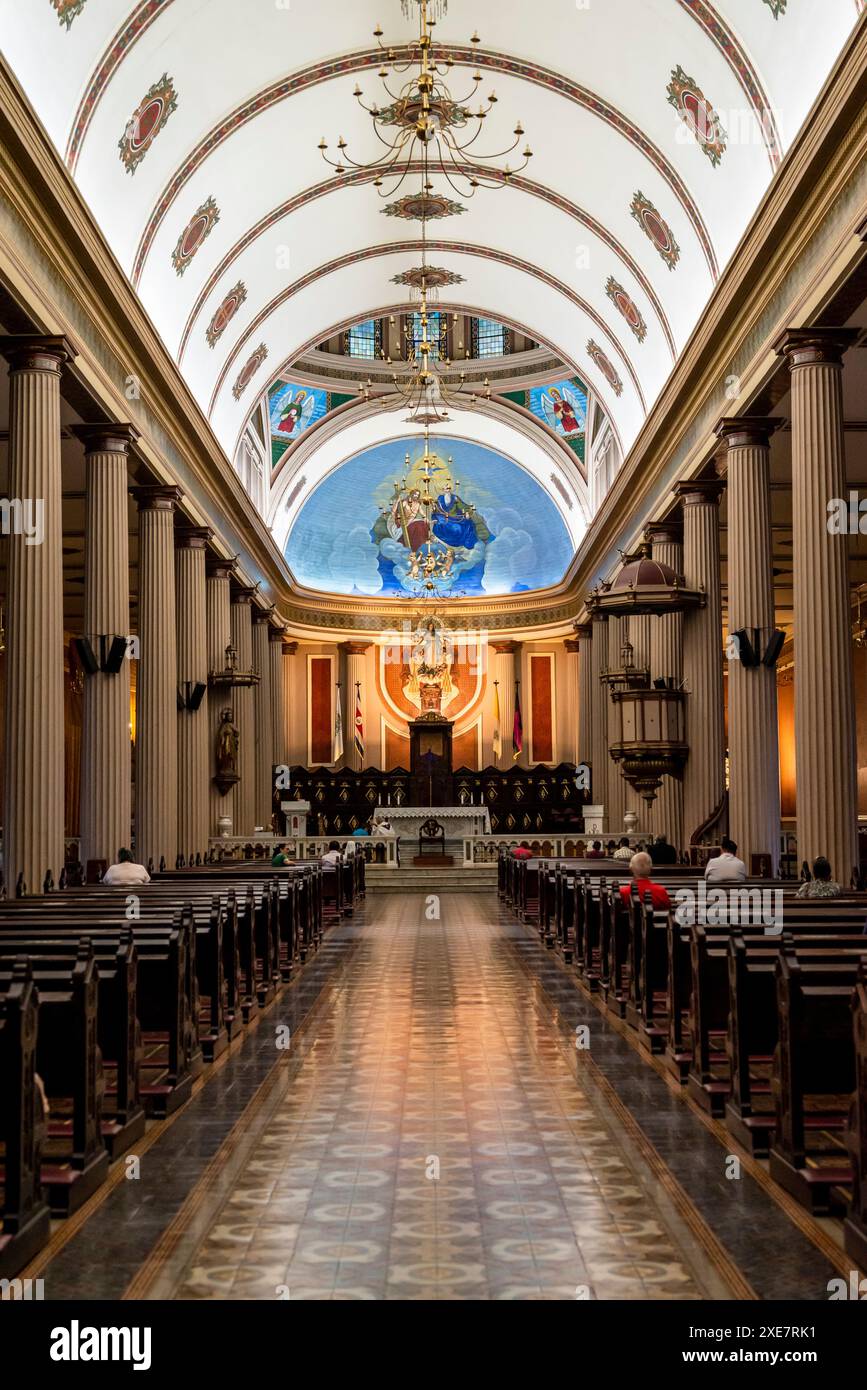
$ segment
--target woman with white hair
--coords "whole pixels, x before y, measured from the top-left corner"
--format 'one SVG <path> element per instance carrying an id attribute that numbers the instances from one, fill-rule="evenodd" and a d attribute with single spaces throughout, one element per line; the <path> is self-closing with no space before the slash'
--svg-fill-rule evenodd
<path id="1" fill-rule="evenodd" d="M 649 876 L 654 865 L 649 853 L 642 851 L 633 855 L 630 861 L 630 868 L 637 892 L 642 901 L 646 892 L 650 892 L 653 906 L 663 909 L 672 907 L 668 891 L 661 885 L 654 883 Z M 623 902 L 628 905 L 631 894 L 631 884 L 621 886 L 620 891 Z"/>

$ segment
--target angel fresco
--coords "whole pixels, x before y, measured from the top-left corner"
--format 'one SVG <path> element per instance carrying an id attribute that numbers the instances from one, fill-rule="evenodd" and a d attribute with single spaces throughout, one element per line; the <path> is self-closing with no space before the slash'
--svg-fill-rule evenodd
<path id="1" fill-rule="evenodd" d="M 540 403 L 545 420 L 555 432 L 568 438 L 574 435 L 583 433 L 585 428 L 585 405 L 578 391 L 568 383 L 563 383 L 559 386 L 552 386 L 541 392 Z"/>
<path id="2" fill-rule="evenodd" d="M 277 428 L 278 433 L 286 435 L 300 435 L 310 422 L 310 418 L 315 408 L 315 399 L 312 393 L 300 388 L 295 396 L 281 412 Z"/>

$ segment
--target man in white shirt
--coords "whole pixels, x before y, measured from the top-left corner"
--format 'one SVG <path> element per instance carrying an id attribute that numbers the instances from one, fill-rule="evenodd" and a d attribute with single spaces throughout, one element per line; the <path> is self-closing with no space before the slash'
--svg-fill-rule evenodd
<path id="1" fill-rule="evenodd" d="M 321 855 L 321 864 L 325 867 L 333 868 L 340 863 L 342 857 L 339 842 L 333 841 L 329 843 L 328 850 Z"/>
<path id="2" fill-rule="evenodd" d="M 721 853 L 708 861 L 705 871 L 706 883 L 735 882 L 743 882 L 748 878 L 746 864 L 737 856 L 737 845 L 731 840 L 724 837 L 721 842 Z"/>
<path id="3" fill-rule="evenodd" d="M 151 881 L 150 876 L 144 866 L 135 862 L 129 849 L 121 848 L 118 854 L 118 861 L 107 869 L 101 882 L 109 886 L 144 885 Z"/>

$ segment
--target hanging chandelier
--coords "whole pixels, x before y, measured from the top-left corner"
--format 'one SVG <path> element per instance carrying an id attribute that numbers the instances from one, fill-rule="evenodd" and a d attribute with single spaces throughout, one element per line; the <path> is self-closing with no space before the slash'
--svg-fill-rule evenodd
<path id="1" fill-rule="evenodd" d="M 404 14 L 409 18 L 413 4 L 418 8 L 419 37 L 400 58 L 394 49 L 382 45 L 383 31 L 379 25 L 373 32 L 385 60 L 378 72 L 388 101 L 367 106 L 362 89 L 357 84 L 353 95 L 371 119 L 377 139 L 385 150 L 372 162 L 357 161 L 348 153 L 348 142 L 340 135 L 337 160 L 331 160 L 324 136 L 319 145 L 323 158 L 338 176 L 350 170 L 370 172 L 381 197 L 392 197 L 418 162 L 442 174 L 451 189 L 462 198 L 472 197 L 479 187 L 491 189 L 505 186 L 528 166 L 533 152 L 526 143 L 517 168 L 497 164 L 517 151 L 525 132 L 519 120 L 515 125 L 513 144 L 503 150 L 483 154 L 475 147 L 486 122 L 498 103 L 493 90 L 485 100 L 479 100 L 475 110 L 470 107 L 478 99 L 483 79 L 479 71 L 474 72 L 470 93 L 455 100 L 444 80 L 454 67 L 453 57 L 435 45 L 432 34 L 437 18 L 448 9 L 446 0 L 403 0 Z M 435 193 L 427 177 L 420 198 L 412 200 L 415 212 L 402 209 L 395 215 L 440 216 L 462 209 Z M 476 47 L 482 41 L 475 32 L 470 42 Z M 399 87 L 399 80 L 410 71 L 412 75 Z"/>

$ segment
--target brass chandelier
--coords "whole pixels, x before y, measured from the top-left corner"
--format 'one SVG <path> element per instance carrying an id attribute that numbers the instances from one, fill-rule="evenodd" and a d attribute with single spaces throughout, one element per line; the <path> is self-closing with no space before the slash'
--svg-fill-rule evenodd
<path id="1" fill-rule="evenodd" d="M 455 66 L 452 56 L 435 45 L 432 33 L 437 21 L 430 13 L 436 3 L 438 15 L 447 10 L 446 0 L 403 0 L 404 15 L 409 15 L 411 3 L 418 7 L 419 35 L 404 58 L 382 45 L 383 29 L 378 25 L 373 34 L 385 59 L 378 73 L 388 99 L 385 105 L 364 103 L 362 89 L 357 84 L 353 95 L 372 120 L 374 131 L 384 150 L 377 159 L 369 162 L 357 161 L 348 154 L 348 142 L 340 135 L 337 160 L 331 160 L 324 136 L 319 145 L 322 156 L 338 176 L 352 170 L 370 172 L 381 197 L 392 197 L 415 165 L 421 163 L 441 173 L 453 191 L 465 199 L 473 196 L 479 187 L 491 189 L 505 186 L 528 166 L 533 152 L 526 143 L 518 168 L 498 167 L 495 163 L 515 153 L 525 133 L 520 121 L 515 124 L 513 143 L 505 150 L 482 154 L 476 147 L 486 121 L 498 103 L 494 91 L 473 110 L 470 105 L 478 99 L 483 79 L 478 69 L 473 75 L 471 92 L 455 100 L 444 80 Z M 434 191 L 426 180 L 422 195 L 422 217 L 425 202 Z M 396 82 L 409 71 L 413 74 L 399 87 Z M 475 46 L 482 42 L 476 32 L 470 42 Z"/>

